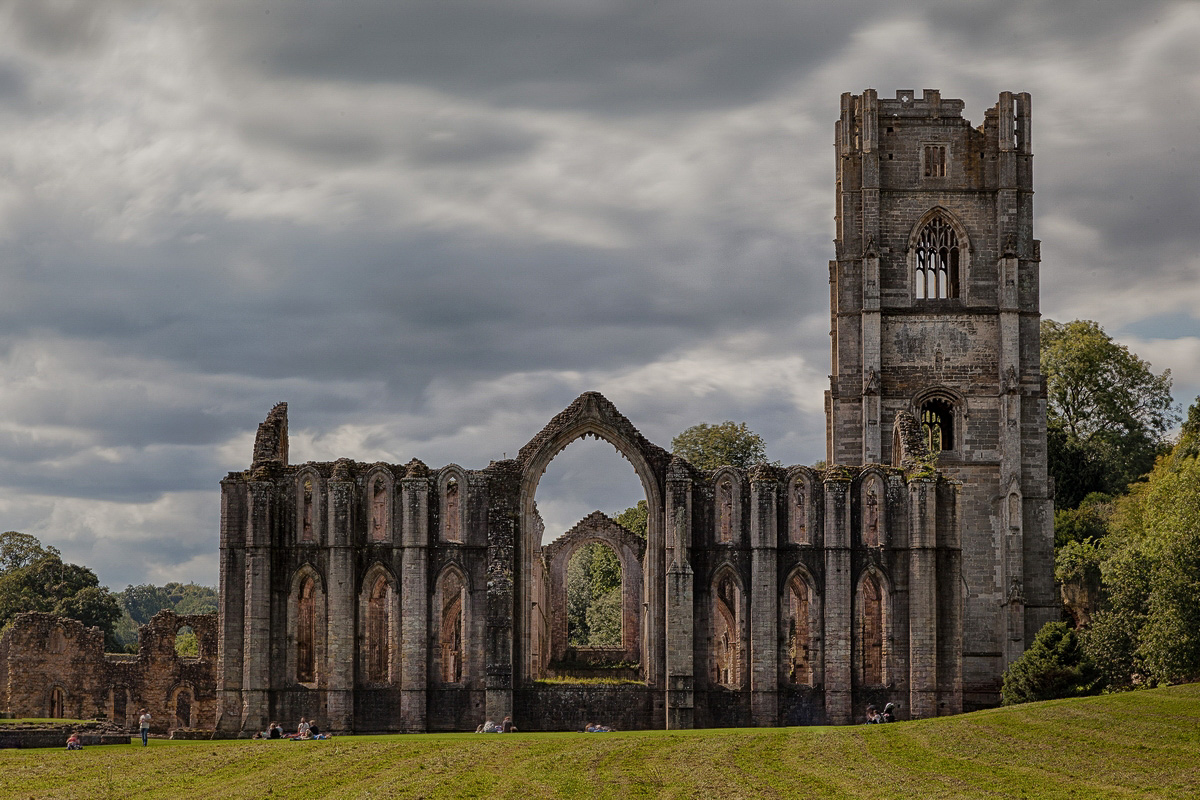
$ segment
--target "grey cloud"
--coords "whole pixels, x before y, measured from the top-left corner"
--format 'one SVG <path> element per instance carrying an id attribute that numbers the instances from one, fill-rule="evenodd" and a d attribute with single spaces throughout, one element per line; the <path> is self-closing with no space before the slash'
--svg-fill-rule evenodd
<path id="1" fill-rule="evenodd" d="M 13 0 L 8 9 L 8 17 L 21 40 L 37 51 L 54 56 L 65 56 L 94 53 L 99 50 L 107 38 L 108 28 L 108 15 L 130 8 L 130 3 L 105 4 L 86 0 L 57 0 L 51 3 L 44 0 Z"/>

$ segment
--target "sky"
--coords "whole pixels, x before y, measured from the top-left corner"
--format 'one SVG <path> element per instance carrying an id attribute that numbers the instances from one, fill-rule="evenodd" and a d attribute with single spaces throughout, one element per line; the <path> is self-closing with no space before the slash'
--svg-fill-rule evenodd
<path id="1" fill-rule="evenodd" d="M 669 448 L 672 436 L 696 422 L 743 421 L 765 438 L 770 460 L 810 464 L 824 457 L 823 395 L 829 370 L 828 263 L 833 254 L 834 130 L 841 92 L 935 88 L 966 103 L 965 116 L 977 125 L 1002 90 L 1032 93 L 1036 237 L 1042 240 L 1042 315 L 1055 319 L 1091 318 L 1159 370 L 1171 369 L 1176 400 L 1186 408 L 1200 386 L 1200 3 L 1109 0 L 888 2 L 507 0 L 503 2 L 0 0 L 0 529 L 28 532 L 96 571 L 103 585 L 217 580 L 220 478 L 249 466 L 254 432 L 275 401 L 289 402 L 292 462 L 346 458 L 481 468 L 516 451 L 583 390 L 601 391 L 652 441 Z M 551 534 L 596 508 L 615 513 L 638 499 L 634 472 L 605 442 L 575 443 L 551 464 L 537 497 Z"/>

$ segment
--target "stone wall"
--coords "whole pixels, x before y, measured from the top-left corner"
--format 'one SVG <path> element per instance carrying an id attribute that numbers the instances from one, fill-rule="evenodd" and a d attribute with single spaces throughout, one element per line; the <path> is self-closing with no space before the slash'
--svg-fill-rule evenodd
<path id="1" fill-rule="evenodd" d="M 86 628 L 78 621 L 43 613 L 20 614 L 0 641 L 0 707 L 16 716 L 39 718 L 105 719 L 128 728 L 136 727 L 140 709 L 147 708 L 153 719 L 151 731 L 162 734 L 176 728 L 214 728 L 216 712 L 217 615 L 179 615 L 164 610 L 139 629 L 139 645 L 137 654 L 105 654 L 103 634 L 98 628 Z M 195 632 L 199 645 L 199 657 L 179 657 L 175 650 L 176 633 L 186 625 Z"/>

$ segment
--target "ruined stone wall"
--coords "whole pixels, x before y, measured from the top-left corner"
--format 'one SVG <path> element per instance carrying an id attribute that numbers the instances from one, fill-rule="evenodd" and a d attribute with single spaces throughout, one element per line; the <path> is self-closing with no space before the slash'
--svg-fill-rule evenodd
<path id="1" fill-rule="evenodd" d="M 104 718 L 128 727 L 136 726 L 140 708 L 146 708 L 153 716 L 152 731 L 161 734 L 177 728 L 214 728 L 216 712 L 217 615 L 178 615 L 164 610 L 139 629 L 139 648 L 136 654 L 105 654 L 103 634 L 98 628 L 86 628 L 76 620 L 33 612 L 19 615 L 0 641 L 0 676 L 4 677 L 1 698 L 4 709 L 20 717 Z M 186 625 L 197 635 L 200 652 L 198 658 L 181 657 L 175 653 L 175 634 Z"/>

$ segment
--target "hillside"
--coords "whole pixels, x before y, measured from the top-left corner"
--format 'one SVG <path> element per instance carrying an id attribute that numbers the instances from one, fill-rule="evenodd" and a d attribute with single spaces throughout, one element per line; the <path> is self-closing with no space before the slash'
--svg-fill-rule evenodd
<path id="1" fill-rule="evenodd" d="M 151 747 L 93 747 L 77 754 L 54 750 L 0 752 L 0 796 L 28 798 L 185 797 L 287 798 L 480 797 L 604 797 L 1123 798 L 1200 797 L 1200 684 L 1100 697 L 1032 704 L 948 718 L 882 726 L 598 734 L 432 735 L 344 737 L 325 742 L 152 742 Z"/>

